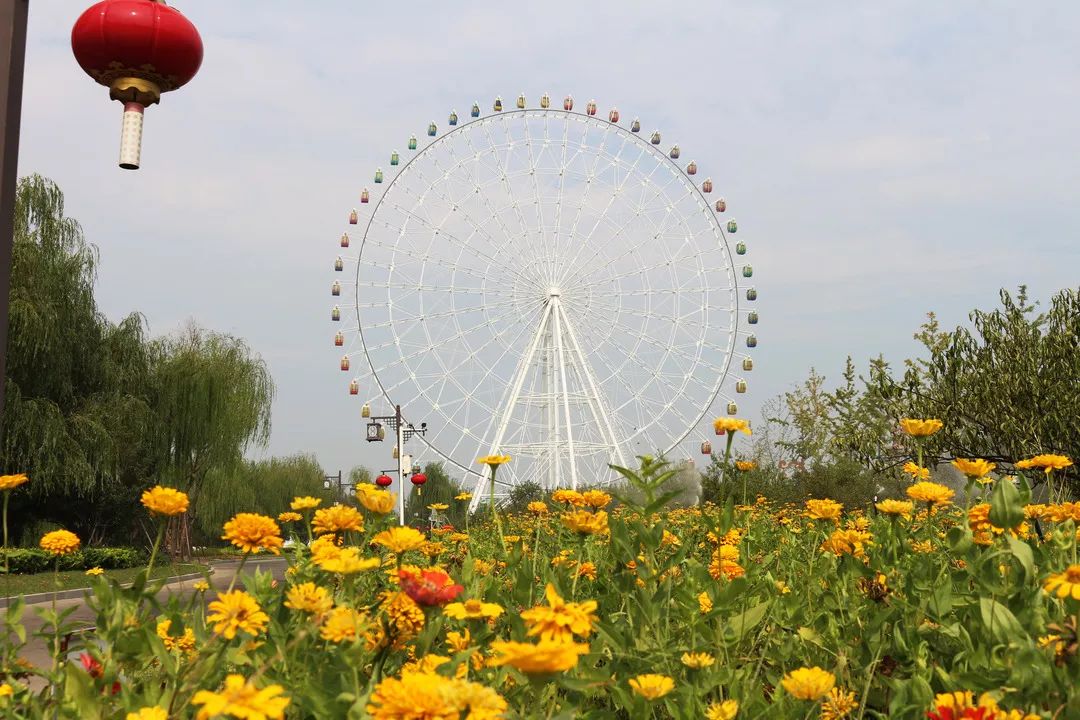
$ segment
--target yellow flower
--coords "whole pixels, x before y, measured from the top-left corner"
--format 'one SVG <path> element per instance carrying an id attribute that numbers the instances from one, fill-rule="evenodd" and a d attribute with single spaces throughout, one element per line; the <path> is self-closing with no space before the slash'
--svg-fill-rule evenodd
<path id="1" fill-rule="evenodd" d="M 167 720 L 168 716 L 167 710 L 163 708 L 155 706 L 144 707 L 135 712 L 129 712 L 126 716 L 126 720 Z"/>
<path id="2" fill-rule="evenodd" d="M 224 525 L 225 535 L 221 538 L 228 540 L 235 546 L 247 553 L 257 553 L 265 549 L 276 555 L 283 543 L 280 533 L 280 528 L 272 518 L 263 515 L 252 513 L 238 513 Z"/>
<path id="3" fill-rule="evenodd" d="M 175 650 L 190 653 L 195 650 L 196 639 L 193 630 L 189 627 L 185 629 L 182 635 L 177 636 L 173 636 L 169 634 L 171 626 L 171 620 L 166 618 L 159 621 L 156 627 L 156 633 L 163 642 L 167 650 L 171 651 Z"/>
<path id="4" fill-rule="evenodd" d="M 1019 469 L 1029 469 L 1036 468 L 1043 469 L 1045 473 L 1049 474 L 1052 470 L 1059 470 L 1073 465 L 1072 460 L 1068 457 L 1063 455 L 1049 454 L 1041 454 L 1028 459 L 1017 462 L 1014 466 Z"/>
<path id="5" fill-rule="evenodd" d="M 281 685 L 270 685 L 260 690 L 251 683 L 238 674 L 229 674 L 221 691 L 215 692 L 204 690 L 197 692 L 191 700 L 192 704 L 203 706 L 196 716 L 196 720 L 208 720 L 220 716 L 229 716 L 246 720 L 279 720 L 284 718 L 284 710 L 290 704 L 290 699 L 282 694 L 284 690 Z"/>
<path id="6" fill-rule="evenodd" d="M 325 619 L 320 629 L 320 636 L 327 641 L 339 643 L 356 640 L 362 633 L 367 624 L 367 616 L 349 607 L 340 606 L 332 609 Z"/>
<path id="7" fill-rule="evenodd" d="M 739 706 L 738 702 L 733 699 L 729 699 L 722 702 L 715 702 L 710 704 L 706 710 L 705 716 L 706 720 L 734 720 L 737 714 Z"/>
<path id="8" fill-rule="evenodd" d="M 81 543 L 80 539 L 72 532 L 64 530 L 57 530 L 45 534 L 39 541 L 39 547 L 55 556 L 67 555 L 78 550 Z"/>
<path id="9" fill-rule="evenodd" d="M 29 481 L 27 474 L 13 474 L 11 475 L 0 475 L 0 491 L 10 491 Z"/>
<path id="10" fill-rule="evenodd" d="M 736 468 L 740 471 L 749 471 L 754 469 L 757 467 L 757 463 L 753 461 L 735 461 Z"/>
<path id="11" fill-rule="evenodd" d="M 485 464 L 491 466 L 498 466 L 510 462 L 511 458 L 509 455 L 489 455 L 477 459 L 477 464 Z"/>
<path id="12" fill-rule="evenodd" d="M 532 513 L 539 515 L 547 514 L 549 510 L 548 506 L 542 501 L 533 501 L 528 503 L 527 510 Z"/>
<path id="13" fill-rule="evenodd" d="M 458 501 L 468 501 L 472 499 L 472 493 L 467 492 L 463 492 L 457 495 L 453 498 Z"/>
<path id="14" fill-rule="evenodd" d="M 911 541 L 911 547 L 912 551 L 919 554 L 929 554 L 933 552 L 933 544 L 929 541 Z"/>
<path id="15" fill-rule="evenodd" d="M 94 567 L 85 571 L 85 575 L 90 576 L 99 576 L 104 574 L 104 570 L 99 567 Z"/>
<path id="16" fill-rule="evenodd" d="M 1071 598 L 1080 602 L 1080 564 L 1069 565 L 1065 572 L 1049 575 L 1044 582 L 1043 588 L 1047 593 L 1051 593 L 1062 599 Z"/>
<path id="17" fill-rule="evenodd" d="M 725 433 L 733 434 L 736 432 L 742 432 L 749 435 L 753 433 L 747 420 L 741 419 L 722 417 L 714 419 L 713 426 L 717 435 Z"/>
<path id="18" fill-rule="evenodd" d="M 416 602 L 403 592 L 393 592 L 387 591 L 382 594 L 382 602 L 380 607 L 386 614 L 391 626 L 395 629 L 400 639 L 407 639 L 415 636 L 422 630 L 425 622 L 424 612 Z"/>
<path id="19" fill-rule="evenodd" d="M 548 583 L 545 592 L 548 606 L 540 605 L 521 612 L 520 616 L 528 627 L 527 636 L 538 636 L 543 640 L 553 640 L 572 641 L 574 635 L 585 638 L 592 633 L 593 625 L 597 620 L 595 613 L 598 605 L 596 601 L 590 600 L 581 603 L 567 602 L 559 595 L 553 584 Z"/>
<path id="20" fill-rule="evenodd" d="M 282 523 L 296 522 L 302 520 L 303 516 L 298 513 L 290 511 L 279 513 L 277 520 Z"/>
<path id="21" fill-rule="evenodd" d="M 495 641 L 490 644 L 490 649 L 498 655 L 490 660 L 488 664 L 494 667 L 509 665 L 527 674 L 549 674 L 569 670 L 577 665 L 579 656 L 589 652 L 589 646 L 585 644 L 546 640 L 542 640 L 535 644 L 506 641 Z"/>
<path id="22" fill-rule="evenodd" d="M 674 688 L 674 682 L 672 678 L 664 675 L 654 674 L 643 674 L 629 680 L 629 684 L 634 693 L 650 701 L 656 700 L 670 693 Z"/>
<path id="23" fill-rule="evenodd" d="M 945 505 L 950 503 L 954 495 L 954 491 L 943 485 L 931 482 L 922 481 L 915 483 L 907 488 L 906 493 L 908 497 L 915 501 L 924 502 L 930 505 Z"/>
<path id="24" fill-rule="evenodd" d="M 914 437 L 924 437 L 932 435 L 940 431 L 943 427 L 942 421 L 937 419 L 921 419 L 901 418 L 900 424 L 904 432 Z"/>
<path id="25" fill-rule="evenodd" d="M 362 516 L 356 508 L 339 504 L 335 504 L 327 508 L 322 508 L 315 511 L 312 524 L 313 531 L 319 535 L 350 531 L 362 532 L 364 528 Z"/>
<path id="26" fill-rule="evenodd" d="M 814 519 L 838 522 L 843 509 L 843 505 L 830 499 L 811 499 L 806 501 L 806 509 L 805 516 Z"/>
<path id="27" fill-rule="evenodd" d="M 839 556 L 849 554 L 861 559 L 865 558 L 865 547 L 869 545 L 872 536 L 868 533 L 850 529 L 841 529 L 833 532 L 827 540 L 822 543 L 821 549 Z"/>
<path id="28" fill-rule="evenodd" d="M 209 584 L 204 580 L 200 580 L 193 583 L 193 589 L 199 592 L 206 592 L 209 588 Z"/>
<path id="29" fill-rule="evenodd" d="M 142 493 L 141 502 L 152 514 L 171 516 L 182 514 L 188 510 L 189 504 L 189 498 L 185 493 L 172 488 L 164 487 L 159 485 Z"/>
<path id="30" fill-rule="evenodd" d="M 552 497 L 552 502 L 560 503 L 582 507 L 586 504 L 583 494 L 579 491 L 568 489 L 559 489 L 553 492 Z"/>
<path id="31" fill-rule="evenodd" d="M 10 684 L 6 683 L 2 683 L 0 686 L 0 700 L 10 697 L 14 696 L 14 689 Z"/>
<path id="32" fill-rule="evenodd" d="M 291 503 L 290 508 L 295 511 L 317 508 L 322 503 L 321 499 L 309 496 L 303 496 L 301 497 L 295 497 Z"/>
<path id="33" fill-rule="evenodd" d="M 361 558 L 359 549 L 355 547 L 339 547 L 334 539 L 335 535 L 323 535 L 311 543 L 310 549 L 313 562 L 323 571 L 346 575 L 352 574 L 378 568 L 382 561 L 378 558 Z"/>
<path id="34" fill-rule="evenodd" d="M 972 480 L 976 480 L 984 477 L 996 468 L 996 464 L 982 459 L 970 459 L 956 458 L 950 463 L 960 472 Z"/>
<path id="35" fill-rule="evenodd" d="M 581 494 L 586 505 L 590 506 L 596 509 L 600 509 L 605 507 L 611 502 L 612 498 L 608 493 L 598 490 L 588 490 Z"/>
<path id="36" fill-rule="evenodd" d="M 462 632 L 451 631 L 447 633 L 446 639 L 448 648 L 454 653 L 459 653 L 468 649 L 471 645 L 471 635 L 468 629 Z"/>
<path id="37" fill-rule="evenodd" d="M 585 577 L 591 580 L 596 580 L 597 574 L 597 569 L 595 564 L 589 561 L 579 564 L 576 574 L 579 577 Z"/>
<path id="38" fill-rule="evenodd" d="M 371 542 L 384 546 L 394 554 L 401 554 L 408 551 L 418 549 L 426 543 L 427 539 L 420 531 L 408 526 L 401 526 L 385 530 L 375 535 Z"/>
<path id="39" fill-rule="evenodd" d="M 270 618 L 262 610 L 254 598 L 243 590 L 236 590 L 217 595 L 217 599 L 211 602 L 208 607 L 210 612 L 206 619 L 208 623 L 214 623 L 214 632 L 231 640 L 236 636 L 238 630 L 254 636 L 264 631 Z"/>
<path id="40" fill-rule="evenodd" d="M 356 492 L 359 502 L 370 512 L 378 514 L 386 514 L 392 511 L 395 505 L 396 494 L 390 492 L 367 484 L 362 484 L 357 487 Z"/>
<path id="41" fill-rule="evenodd" d="M 333 606 L 333 601 L 327 589 L 310 582 L 300 584 L 290 587 L 286 594 L 285 606 L 294 610 L 320 615 L 326 613 Z"/>
<path id="42" fill-rule="evenodd" d="M 700 669 L 712 666 L 715 662 L 715 658 L 710 654 L 703 652 L 688 652 L 681 655 L 681 662 L 690 669 Z"/>
<path id="43" fill-rule="evenodd" d="M 790 594 L 791 590 L 784 580 L 775 580 L 774 585 L 775 589 L 782 595 Z"/>
<path id="44" fill-rule="evenodd" d="M 878 511 L 885 515 L 893 517 L 902 517 L 906 519 L 910 519 L 914 506 L 912 502 L 888 499 L 880 502 L 875 505 Z"/>
<path id="45" fill-rule="evenodd" d="M 503 717 L 508 708 L 506 701 L 495 691 L 483 685 L 458 678 L 448 678 L 432 673 L 414 670 L 403 670 L 400 678 L 390 677 L 383 679 L 376 687 L 365 710 L 375 720 L 455 720 L 460 717 L 476 720 L 495 720 Z"/>
<path id="46" fill-rule="evenodd" d="M 561 521 L 564 526 L 573 531 L 584 535 L 604 533 L 608 530 L 608 517 L 606 511 L 591 512 L 583 510 L 564 513 L 561 517 Z"/>
<path id="47" fill-rule="evenodd" d="M 710 612 L 713 608 L 713 603 L 707 592 L 703 591 L 697 596 L 699 611 L 703 614 Z"/>
<path id="48" fill-rule="evenodd" d="M 786 674 L 781 681 L 782 686 L 789 694 L 798 699 L 815 701 L 827 695 L 834 688 L 836 676 L 818 667 L 808 668 L 803 667 Z"/>
<path id="49" fill-rule="evenodd" d="M 504 607 L 494 603 L 486 603 L 476 599 L 470 599 L 463 602 L 448 603 L 443 609 L 444 614 L 454 619 L 463 620 L 485 620 L 489 618 L 496 618 L 504 612 Z"/>
<path id="50" fill-rule="evenodd" d="M 723 578 L 730 580 L 745 575 L 745 569 L 738 563 L 739 555 L 738 549 L 734 546 L 728 545 L 720 545 L 713 551 L 709 568 L 709 575 L 716 580 Z"/>
<path id="51" fill-rule="evenodd" d="M 911 461 L 907 461 L 904 465 L 902 469 L 904 473 L 916 480 L 927 480 L 930 475 L 929 469 L 921 466 Z"/>
<path id="52" fill-rule="evenodd" d="M 821 720 L 840 720 L 848 716 L 850 712 L 858 707 L 858 702 L 856 702 L 854 692 L 845 692 L 842 690 L 834 687 L 829 692 L 827 697 L 822 704 L 821 711 Z"/>
<path id="53" fill-rule="evenodd" d="M 442 503 L 432 503 L 427 506 L 429 510 L 440 511 L 446 510 L 450 507 L 446 504 Z"/>

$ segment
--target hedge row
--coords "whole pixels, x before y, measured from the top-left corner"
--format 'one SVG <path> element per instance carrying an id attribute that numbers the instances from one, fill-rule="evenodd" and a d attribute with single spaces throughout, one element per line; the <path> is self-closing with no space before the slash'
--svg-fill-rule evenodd
<path id="1" fill-rule="evenodd" d="M 61 571 L 82 570 L 98 567 L 105 569 L 119 569 L 135 567 L 145 563 L 147 559 L 146 553 L 141 550 L 129 547 L 101 547 L 99 548 L 87 548 L 59 558 L 59 567 Z M 29 574 L 50 571 L 55 567 L 55 559 L 51 554 L 39 549 L 20 549 L 6 550 L 6 557 L 10 573 L 15 574 Z M 0 573 L 3 572 L 5 552 L 0 549 Z"/>

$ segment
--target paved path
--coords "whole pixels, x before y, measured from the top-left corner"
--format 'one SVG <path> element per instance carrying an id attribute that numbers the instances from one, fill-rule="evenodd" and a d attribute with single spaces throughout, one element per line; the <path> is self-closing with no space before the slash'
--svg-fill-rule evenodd
<path id="1" fill-rule="evenodd" d="M 21 654 L 22 658 L 39 667 L 49 667 L 52 662 L 51 652 L 47 644 L 41 638 L 34 638 L 33 634 L 45 624 L 34 610 L 38 607 L 50 607 L 52 603 L 45 603 L 27 606 L 23 614 L 22 622 L 27 632 L 28 643 Z M 95 621 L 95 614 L 85 603 L 82 597 L 60 600 L 55 603 L 58 612 L 72 607 L 76 608 L 67 621 L 90 627 Z M 212 590 L 225 591 L 233 579 L 239 566 L 239 561 L 211 562 L 214 571 L 210 578 Z M 265 572 L 269 570 L 278 581 L 283 579 L 287 565 L 284 558 L 250 559 L 244 566 L 245 575 L 257 568 Z M 172 594 L 189 595 L 195 592 L 191 587 L 196 580 L 188 580 L 167 585 L 157 597 L 164 602 Z M 30 683 L 35 687 L 40 686 L 40 681 Z M 214 593 L 212 591 L 206 594 L 212 600 Z"/>

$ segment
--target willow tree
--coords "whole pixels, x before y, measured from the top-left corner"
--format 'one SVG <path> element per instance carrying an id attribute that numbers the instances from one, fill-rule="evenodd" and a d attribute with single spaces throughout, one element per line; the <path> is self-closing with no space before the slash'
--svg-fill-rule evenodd
<path id="1" fill-rule="evenodd" d="M 0 444 L 0 463 L 6 472 L 28 472 L 32 479 L 25 493 L 16 494 L 12 517 L 17 531 L 35 521 L 58 522 L 77 531 L 87 542 L 129 533 L 132 514 L 124 509 L 137 502 L 137 493 L 156 472 L 158 461 L 152 441 L 158 421 L 149 404 L 151 366 L 143 318 L 135 313 L 113 325 L 98 310 L 93 294 L 97 252 L 85 239 L 78 221 L 64 215 L 64 195 L 53 182 L 36 175 L 20 180 L 16 202 L 5 403 Z"/>
<path id="2" fill-rule="evenodd" d="M 168 463 L 167 476 L 173 485 L 187 492 L 197 514 L 203 493 L 228 492 L 227 478 L 242 465 L 245 449 L 266 445 L 270 430 L 270 415 L 274 386 L 264 361 L 249 348 L 243 340 L 190 325 L 181 332 L 155 342 L 156 368 L 156 409 L 161 422 L 162 433 L 160 437 Z M 170 550 L 183 556 L 190 554 L 191 513 L 187 513 L 184 524 L 174 526 L 170 535 Z"/>

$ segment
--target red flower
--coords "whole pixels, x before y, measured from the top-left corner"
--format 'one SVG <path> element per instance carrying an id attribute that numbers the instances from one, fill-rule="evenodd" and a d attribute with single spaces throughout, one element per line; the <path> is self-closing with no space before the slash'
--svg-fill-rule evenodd
<path id="1" fill-rule="evenodd" d="M 399 577 L 402 590 L 413 600 L 418 604 L 424 606 L 441 606 L 455 599 L 463 590 L 463 585 L 454 584 L 453 579 L 444 571 L 438 568 L 428 568 L 417 573 L 407 570 L 399 570 Z"/>
<path id="2" fill-rule="evenodd" d="M 90 677 L 96 680 L 101 678 L 103 674 L 103 667 L 100 662 L 87 653 L 80 653 L 79 660 Z M 111 694 L 115 695 L 119 693 L 121 687 L 119 682 L 114 682 L 111 689 Z"/>

